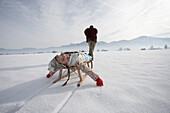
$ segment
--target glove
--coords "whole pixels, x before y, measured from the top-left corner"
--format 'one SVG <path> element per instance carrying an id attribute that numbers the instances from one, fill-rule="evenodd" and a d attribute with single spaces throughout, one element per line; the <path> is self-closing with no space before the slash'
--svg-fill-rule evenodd
<path id="1" fill-rule="evenodd" d="M 99 76 L 98 79 L 96 81 L 96 85 L 99 86 L 103 86 L 103 82 L 101 78 L 100 80 Z"/>
<path id="2" fill-rule="evenodd" d="M 46 77 L 49 78 L 52 76 L 49 74 L 47 74 Z"/>

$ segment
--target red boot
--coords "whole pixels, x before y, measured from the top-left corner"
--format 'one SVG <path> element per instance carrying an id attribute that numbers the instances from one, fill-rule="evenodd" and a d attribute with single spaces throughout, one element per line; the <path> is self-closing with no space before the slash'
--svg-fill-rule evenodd
<path id="1" fill-rule="evenodd" d="M 49 74 L 47 74 L 46 77 L 49 78 L 52 76 Z"/>
<path id="2" fill-rule="evenodd" d="M 98 79 L 96 81 L 96 85 L 99 86 L 103 86 L 103 82 L 101 78 L 100 80 L 99 76 Z"/>

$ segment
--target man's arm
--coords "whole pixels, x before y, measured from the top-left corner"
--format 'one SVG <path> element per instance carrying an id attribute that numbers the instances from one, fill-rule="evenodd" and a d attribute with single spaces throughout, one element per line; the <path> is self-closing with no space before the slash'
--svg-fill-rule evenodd
<path id="1" fill-rule="evenodd" d="M 95 35 L 99 32 L 98 31 L 95 27 L 94 31 Z"/>
<path id="2" fill-rule="evenodd" d="M 84 32 L 84 33 L 87 37 L 89 33 L 87 32 L 89 32 L 87 28 Z"/>

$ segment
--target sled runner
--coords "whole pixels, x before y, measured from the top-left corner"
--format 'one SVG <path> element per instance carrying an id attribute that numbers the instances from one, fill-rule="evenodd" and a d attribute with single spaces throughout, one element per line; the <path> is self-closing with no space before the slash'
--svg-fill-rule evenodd
<path id="1" fill-rule="evenodd" d="M 80 68 L 75 66 L 72 67 L 67 67 L 60 69 L 59 74 L 59 76 L 57 80 L 53 81 L 53 83 L 55 83 L 62 79 L 63 79 L 68 76 L 68 77 L 67 81 L 62 85 L 65 86 L 66 85 L 70 77 L 70 73 L 71 73 L 74 71 L 70 72 L 70 69 L 73 70 L 77 71 L 75 70 L 77 70 L 79 78 L 80 78 L 80 80 L 77 85 L 78 86 L 80 86 L 86 78 L 87 76 L 86 72 L 84 77 L 82 77 L 80 70 Z M 84 64 L 88 66 L 89 68 L 93 69 L 93 62 L 94 61 L 90 60 L 84 63 Z M 63 69 L 67 69 L 68 70 L 67 73 L 68 71 L 67 75 L 66 75 L 62 77 L 62 75 Z M 91 62 L 91 67 L 90 65 Z"/>

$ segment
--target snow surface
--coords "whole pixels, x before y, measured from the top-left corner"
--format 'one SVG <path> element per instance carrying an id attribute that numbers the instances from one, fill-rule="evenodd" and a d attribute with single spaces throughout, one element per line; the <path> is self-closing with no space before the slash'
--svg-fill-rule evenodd
<path id="1" fill-rule="evenodd" d="M 62 85 L 67 78 L 60 81 L 55 84 L 51 85 L 53 81 L 57 78 L 58 73 L 49 79 L 45 78 L 46 74 L 48 73 L 47 68 L 48 63 L 55 55 L 54 53 L 38 54 L 16 55 L 0 55 L 0 113 L 58 113 L 56 112 L 63 113 L 133 113 L 170 113 L 170 50 L 156 50 L 154 51 L 123 51 L 101 52 L 95 52 L 94 67 L 94 71 L 99 74 L 104 81 L 104 87 L 97 87 L 92 79 L 88 76 L 84 83 L 79 87 L 77 87 L 77 83 L 79 79 L 76 73 L 72 73 L 71 77 L 66 86 L 62 87 Z"/>

